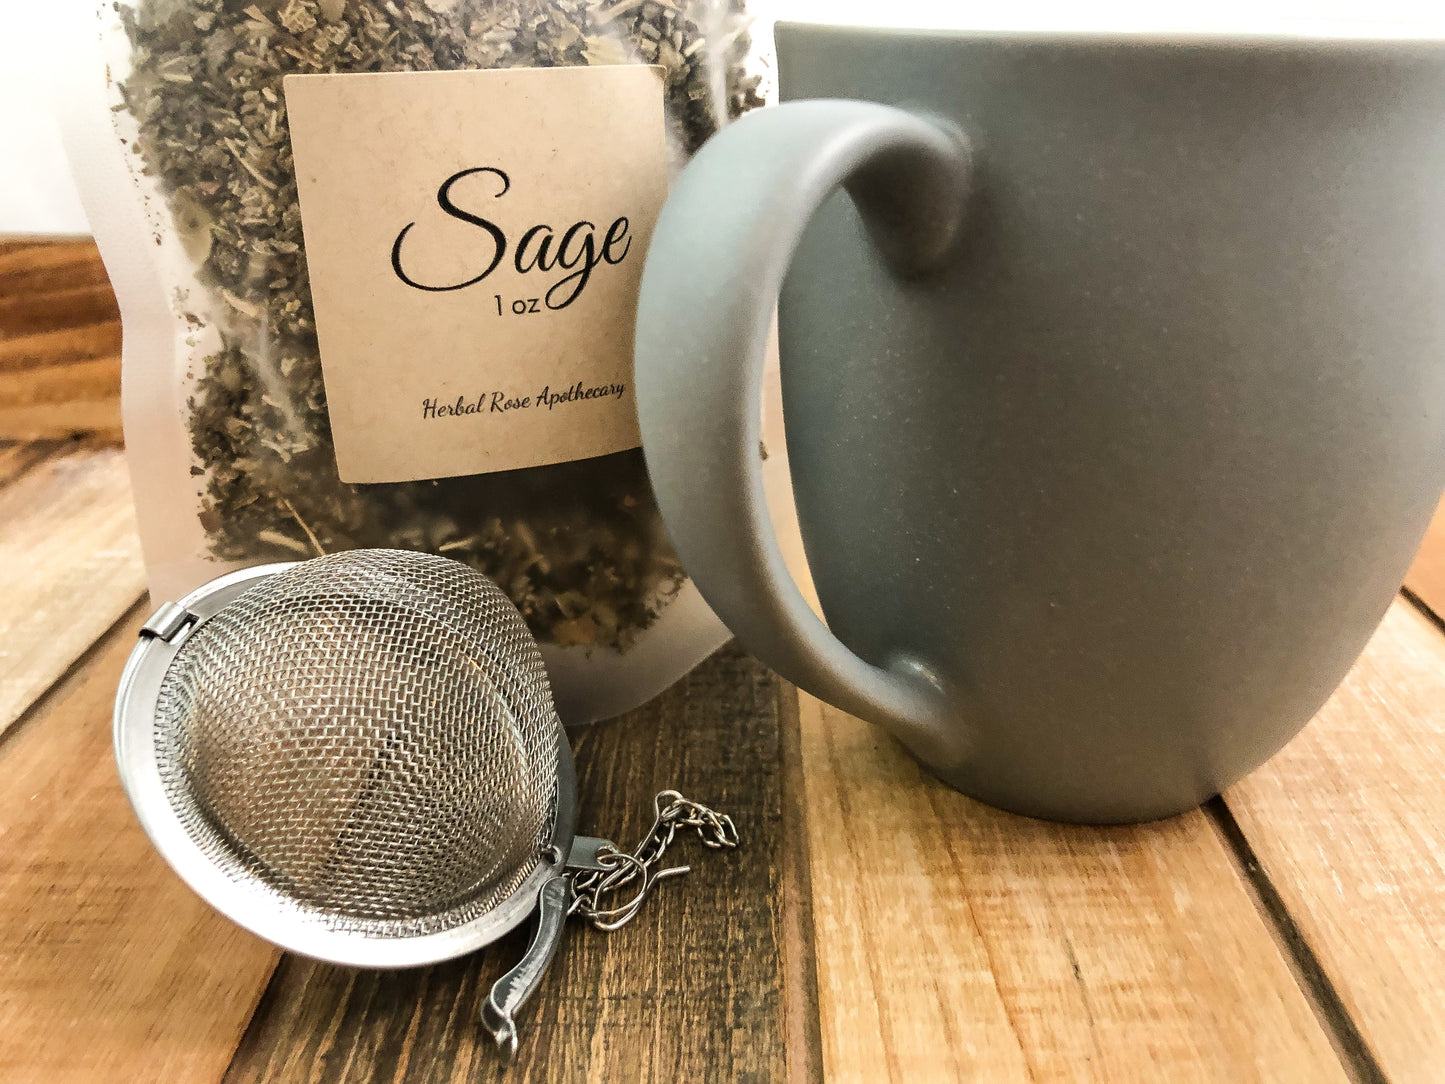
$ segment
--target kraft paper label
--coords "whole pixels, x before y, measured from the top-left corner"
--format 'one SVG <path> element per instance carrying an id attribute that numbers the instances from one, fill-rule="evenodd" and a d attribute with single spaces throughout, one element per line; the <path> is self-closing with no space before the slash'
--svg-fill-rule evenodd
<path id="1" fill-rule="evenodd" d="M 394 482 L 499 471 L 587 458 L 639 445 L 632 378 L 633 329 L 642 264 L 669 183 L 660 68 L 633 66 L 287 76 L 284 85 L 321 358 L 340 478 L 350 482 Z"/>

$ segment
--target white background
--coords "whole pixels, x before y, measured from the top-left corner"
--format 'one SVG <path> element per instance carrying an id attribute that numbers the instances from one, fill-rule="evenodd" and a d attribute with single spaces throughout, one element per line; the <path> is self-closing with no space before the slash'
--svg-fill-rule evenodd
<path id="1" fill-rule="evenodd" d="M 1043 29 L 1244 31 L 1344 34 L 1420 34 L 1445 37 L 1445 4 L 1440 0 L 1063 0 L 971 2 L 967 0 L 753 0 L 760 15 L 821 22 L 890 23 L 894 25 Z M 67 50 L 55 28 L 62 12 L 90 6 L 91 0 L 0 0 L 0 233 L 85 233 L 85 219 L 70 181 L 57 126 L 49 102 L 53 80 L 64 75 Z"/>

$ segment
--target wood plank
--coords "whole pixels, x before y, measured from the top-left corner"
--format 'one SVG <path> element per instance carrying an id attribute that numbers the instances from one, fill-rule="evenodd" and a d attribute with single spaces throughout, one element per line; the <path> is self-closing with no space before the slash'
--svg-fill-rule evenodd
<path id="1" fill-rule="evenodd" d="M 1445 500 L 1442 501 L 1429 527 L 1422 547 L 1406 577 L 1405 586 L 1438 617 L 1445 621 Z"/>
<path id="2" fill-rule="evenodd" d="M 117 343 L 116 352 L 108 356 L 63 358 L 42 356 L 26 367 L 6 370 L 4 357 L 0 355 L 0 440 L 37 440 L 58 439 L 73 435 L 93 434 L 116 444 L 121 440 L 121 361 Z M 52 336 L 32 336 L 21 343 Z"/>
<path id="3" fill-rule="evenodd" d="M 0 297 L 16 297 L 108 283 L 109 279 L 94 242 L 89 239 L 15 241 L 0 245 Z"/>
<path id="4" fill-rule="evenodd" d="M 212 912 L 163 865 L 136 822 L 120 787 L 111 751 L 111 708 L 119 675 L 145 613 L 138 609 L 0 745 L 0 936 L 0 1079 L 10 1084 L 176 1081 L 199 1084 L 220 1079 L 275 963 L 275 951 Z M 51 632 L 61 631 L 62 615 L 51 611 Z"/>
<path id="5" fill-rule="evenodd" d="M 1445 768 L 1445 636 L 1431 620 L 1404 600 L 1396 602 L 1350 675 L 1314 721 L 1276 757 L 1226 794 L 1227 803 L 1258 859 L 1387 1077 L 1396 1084 L 1437 1084 L 1445 1070 Z"/>
<path id="6" fill-rule="evenodd" d="M 104 324 L 119 321 L 119 313 L 115 296 L 108 282 L 78 286 L 64 287 L 43 292 L 33 291 L 0 296 L 0 340 L 19 337 L 60 328 Z"/>
<path id="7" fill-rule="evenodd" d="M 1342 1081 L 1348 1077 L 1211 822 L 1199 812 L 1148 825 L 1105 828 L 1057 825 L 1003 813 L 969 800 L 925 775 L 883 732 L 803 695 L 801 738 L 825 1071 L 829 1081 L 1269 1081 Z"/>
<path id="8" fill-rule="evenodd" d="M 93 435 L 112 444 L 121 442 L 122 422 L 120 396 L 121 360 L 118 352 L 111 356 L 63 361 L 52 359 L 18 371 L 6 371 L 0 363 L 0 440 L 52 440 L 74 435 Z"/>
<path id="9" fill-rule="evenodd" d="M 124 438 L 119 400 L 102 392 L 90 397 L 93 389 L 86 389 L 87 398 L 67 400 L 59 403 L 46 402 L 0 405 L 0 440 L 53 441 L 76 436 L 87 436 L 100 442 L 119 446 Z"/>
<path id="10" fill-rule="evenodd" d="M 238 1053 L 227 1082 L 381 1080 L 394 1082 L 527 1081 L 773 1081 L 806 1078 L 805 1051 L 785 1050 L 785 1035 L 806 1030 L 788 1021 L 787 961 L 799 958 L 785 947 L 783 807 L 778 678 L 736 650 L 726 649 L 654 702 L 618 720 L 584 729 L 575 739 L 583 832 L 607 834 L 629 847 L 650 823 L 652 794 L 669 786 L 734 815 L 743 841 L 737 852 L 708 852 L 693 842 L 678 849 L 693 871 L 661 887 L 631 925 L 610 935 L 573 926 L 536 1000 L 525 1011 L 518 1062 L 505 1069 L 477 1021 L 490 982 L 522 951 L 521 933 L 474 957 L 437 967 L 401 972 L 358 972 L 287 957 Z"/>
<path id="11" fill-rule="evenodd" d="M 0 439 L 48 439 L 76 433 L 99 433 L 117 442 L 120 437 L 121 326 L 117 306 L 95 248 L 89 241 L 50 241 L 8 246 L 0 252 Z"/>
<path id="12" fill-rule="evenodd" d="M 80 445 L 31 468 L 0 491 L 0 734 L 8 727 L 108 628 L 144 593 L 143 571 L 123 453 L 116 449 Z"/>
<path id="13" fill-rule="evenodd" d="M 119 320 L 76 326 L 54 327 L 24 335 L 0 340 L 0 374 L 14 375 L 52 365 L 61 365 L 98 359 L 119 358 L 121 346 L 121 328 Z"/>

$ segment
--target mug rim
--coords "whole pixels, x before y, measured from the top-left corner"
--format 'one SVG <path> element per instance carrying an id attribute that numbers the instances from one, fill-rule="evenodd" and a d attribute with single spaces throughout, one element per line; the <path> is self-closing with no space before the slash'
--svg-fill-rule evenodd
<path id="1" fill-rule="evenodd" d="M 1053 29 L 974 27 L 884 26 L 864 23 L 830 22 L 779 18 L 773 27 L 775 33 L 842 34 L 882 38 L 918 38 L 1018 45 L 1131 47 L 1142 49 L 1181 48 L 1233 51 L 1273 50 L 1288 51 L 1304 47 L 1345 53 L 1394 46 L 1417 46 L 1433 52 L 1445 47 L 1445 27 L 1419 27 L 1420 33 L 1410 33 L 1406 27 L 1381 24 L 1302 25 L 1298 30 L 1284 26 L 1243 31 L 1163 28 L 1133 31 L 1110 27 Z"/>

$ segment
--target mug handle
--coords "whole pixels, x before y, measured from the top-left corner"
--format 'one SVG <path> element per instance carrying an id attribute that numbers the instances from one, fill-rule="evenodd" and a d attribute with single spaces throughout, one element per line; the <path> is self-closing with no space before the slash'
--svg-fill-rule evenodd
<path id="1" fill-rule="evenodd" d="M 840 708 L 889 728 L 921 761 L 943 774 L 962 764 L 969 738 L 950 711 L 943 688 L 924 663 L 900 656 L 883 667 L 864 661 L 834 636 L 808 606 L 786 566 L 766 508 L 759 453 L 762 379 L 772 312 L 788 266 L 811 216 L 841 184 L 856 204 L 880 258 L 899 276 L 921 275 L 943 264 L 961 230 L 970 174 L 969 144 L 957 129 L 900 109 L 862 101 L 812 99 L 750 113 L 709 140 L 677 180 L 656 226 L 642 277 L 635 345 L 637 400 L 646 461 L 667 528 L 685 568 L 718 616 L 752 651 L 792 682 Z"/>

